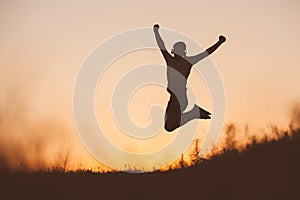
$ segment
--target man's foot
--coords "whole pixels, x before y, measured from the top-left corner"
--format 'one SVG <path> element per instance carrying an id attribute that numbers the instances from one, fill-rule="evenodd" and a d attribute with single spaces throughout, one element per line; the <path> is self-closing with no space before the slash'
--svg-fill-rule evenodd
<path id="1" fill-rule="evenodd" d="M 197 105 L 195 104 L 193 109 L 197 110 L 197 111 L 199 114 L 199 118 L 202 119 L 211 119 L 211 113 L 203 109 Z"/>

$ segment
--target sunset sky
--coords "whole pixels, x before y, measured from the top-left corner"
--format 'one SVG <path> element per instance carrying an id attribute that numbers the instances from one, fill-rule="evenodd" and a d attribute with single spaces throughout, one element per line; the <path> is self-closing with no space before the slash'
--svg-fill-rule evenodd
<path id="1" fill-rule="evenodd" d="M 81 64 L 95 47 L 112 36 L 125 31 L 142 27 L 151 27 L 158 22 L 161 27 L 178 31 L 192 38 L 205 48 L 215 43 L 221 33 L 227 37 L 227 42 L 218 49 L 211 57 L 221 75 L 226 92 L 226 116 L 225 123 L 235 122 L 242 131 L 245 125 L 249 126 L 251 132 L 259 134 L 260 130 L 270 123 L 283 127 L 288 125 L 291 106 L 300 102 L 299 78 L 300 70 L 299 54 L 300 50 L 300 2 L 296 0 L 234 1 L 198 1 L 194 0 L 178 1 L 146 1 L 130 0 L 118 1 L 114 0 L 106 1 L 15 1 L 1 0 L 0 6 L 0 155 L 10 158 L 13 166 L 20 161 L 29 162 L 36 167 L 63 161 L 66 155 L 70 153 L 70 168 L 75 167 L 80 163 L 87 167 L 96 166 L 97 162 L 89 156 L 79 141 L 74 125 L 72 110 L 72 98 L 74 83 Z M 158 51 L 148 51 L 154 61 L 164 65 L 164 60 Z M 211 108 L 209 99 L 204 98 L 200 104 Z M 134 54 L 126 58 L 128 63 L 134 63 Z M 197 82 L 197 77 L 192 73 L 193 84 Z M 171 50 L 172 44 L 166 43 L 167 48 Z M 135 55 L 143 58 L 144 54 L 139 54 Z M 163 99 L 168 100 L 166 95 Z"/>

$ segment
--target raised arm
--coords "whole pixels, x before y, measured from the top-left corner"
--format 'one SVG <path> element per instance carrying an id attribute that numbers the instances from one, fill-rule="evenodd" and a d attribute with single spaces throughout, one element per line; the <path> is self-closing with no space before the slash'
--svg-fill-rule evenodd
<path id="1" fill-rule="evenodd" d="M 171 57 L 171 56 L 167 50 L 165 46 L 164 42 L 161 37 L 159 33 L 159 25 L 157 24 L 156 23 L 153 27 L 154 32 L 157 44 L 158 44 L 158 46 L 160 49 L 165 59 L 167 59 L 167 57 Z"/>
<path id="2" fill-rule="evenodd" d="M 188 58 L 190 63 L 193 64 L 195 64 L 204 58 L 208 56 L 214 52 L 220 45 L 226 41 L 226 39 L 223 35 L 219 36 L 219 41 L 217 42 L 213 45 L 207 49 L 203 52 L 194 56 L 192 56 Z"/>

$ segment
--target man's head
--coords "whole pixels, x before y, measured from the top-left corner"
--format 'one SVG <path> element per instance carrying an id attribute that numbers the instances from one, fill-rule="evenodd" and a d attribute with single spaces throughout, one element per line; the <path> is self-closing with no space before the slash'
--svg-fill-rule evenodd
<path id="1" fill-rule="evenodd" d="M 173 48 L 171 52 L 172 54 L 176 54 L 180 56 L 185 56 L 186 54 L 186 45 L 185 43 L 180 41 L 181 42 L 176 42 L 173 46 Z"/>

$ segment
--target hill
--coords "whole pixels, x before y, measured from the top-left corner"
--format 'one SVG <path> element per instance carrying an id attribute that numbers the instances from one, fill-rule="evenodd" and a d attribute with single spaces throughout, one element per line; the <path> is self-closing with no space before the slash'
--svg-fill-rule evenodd
<path id="1" fill-rule="evenodd" d="M 90 172 L 81 172 L 65 173 L 59 172 L 43 173 L 0 172 L 0 199 L 99 199 L 207 199 L 300 199 L 299 191 L 300 173 L 300 130 L 282 136 L 279 140 L 264 141 L 259 143 L 254 142 L 241 152 L 234 149 L 225 151 L 221 154 L 190 167 L 162 172 L 155 172 L 142 174 L 114 173 L 99 174 Z"/>

